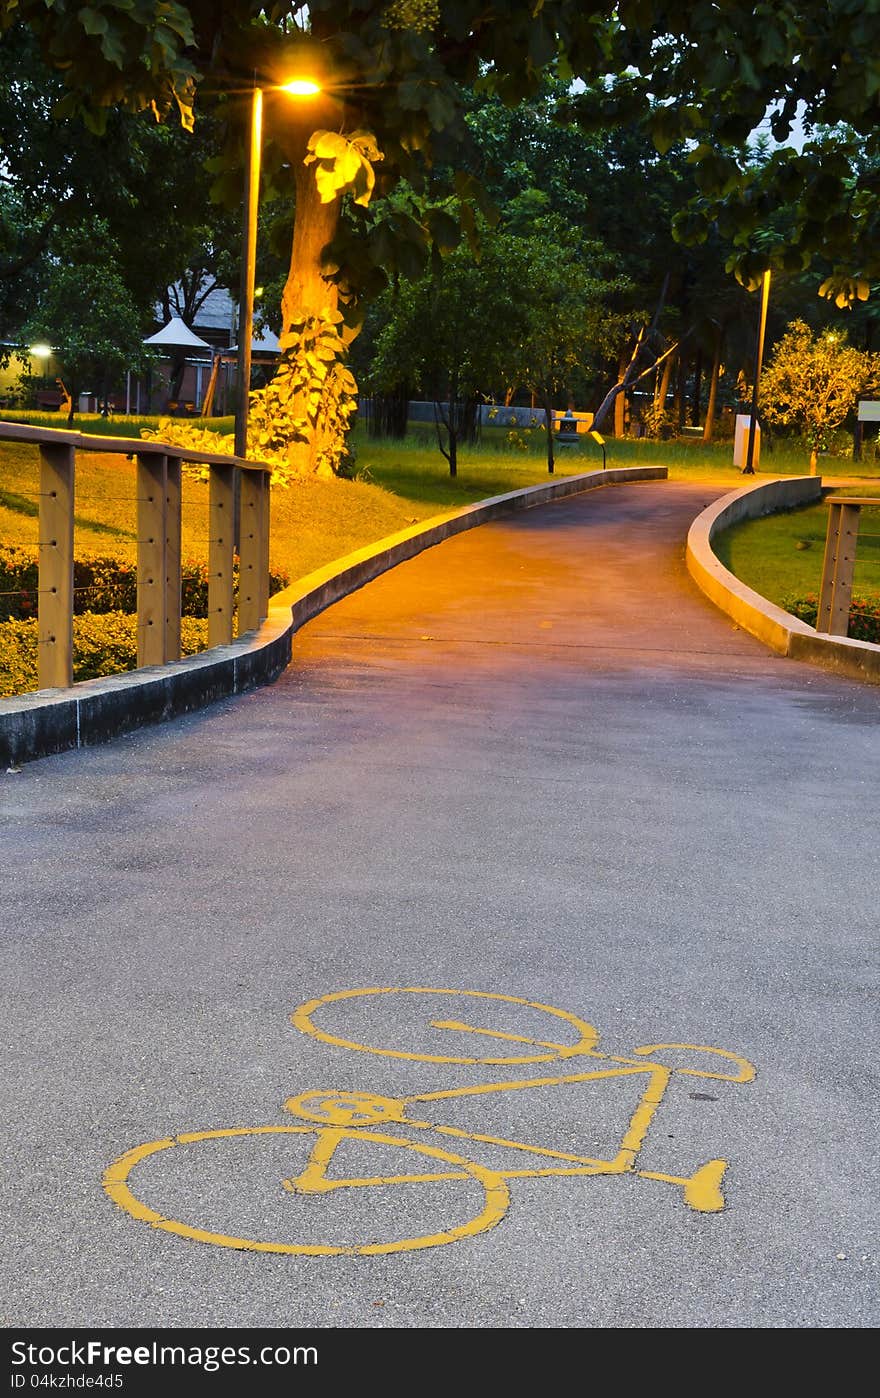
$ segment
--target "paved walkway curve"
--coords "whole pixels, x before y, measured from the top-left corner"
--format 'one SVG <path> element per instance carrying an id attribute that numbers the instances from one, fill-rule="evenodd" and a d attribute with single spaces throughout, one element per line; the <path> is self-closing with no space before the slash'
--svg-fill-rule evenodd
<path id="1" fill-rule="evenodd" d="M 169 726 L 40 762 L 2 779 L 6 1171 L 3 1324 L 402 1327 L 863 1327 L 877 1324 L 875 1004 L 878 691 L 777 657 L 731 625 L 694 590 L 682 561 L 687 524 L 722 488 L 664 483 L 613 488 L 484 527 L 431 550 L 333 608 L 295 637 L 294 665 L 278 683 Z M 158 1150 L 134 1166 L 128 1183 L 149 1210 L 213 1235 L 351 1248 L 463 1229 L 489 1198 L 481 1229 L 458 1241 L 402 1252 L 317 1256 L 228 1248 L 148 1226 L 108 1200 L 100 1175 L 129 1148 L 182 1132 L 297 1122 L 299 1132 L 225 1137 Z M 281 1105 L 313 1089 L 368 1091 L 398 1103 L 360 1146 L 343 1132 L 326 1175 L 379 1180 L 407 1171 L 450 1178 L 302 1193 L 309 1126 Z M 640 1062 L 737 1075 L 731 1060 L 669 1045 L 713 1046 L 756 1065 L 754 1082 L 677 1074 L 647 1102 Z M 684 1182 L 714 1160 L 727 1160 L 723 1212 L 694 1212 Z M 291 1025 L 290 1012 L 315 997 L 366 987 L 426 987 L 481 996 L 371 995 L 330 1000 Z M 636 1166 L 625 1174 L 534 1174 L 629 1149 Z M 541 1006 L 570 1011 L 602 1035 L 584 1058 L 539 1046 L 594 1041 Z M 440 1096 L 454 1089 L 556 1075 L 545 1087 Z M 533 1055 L 541 1067 L 435 1061 Z M 436 1151 L 478 1163 L 457 1168 Z"/>

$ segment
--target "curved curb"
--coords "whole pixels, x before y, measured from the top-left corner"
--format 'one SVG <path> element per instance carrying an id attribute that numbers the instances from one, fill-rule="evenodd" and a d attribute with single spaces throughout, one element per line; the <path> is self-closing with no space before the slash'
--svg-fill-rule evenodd
<path id="1" fill-rule="evenodd" d="M 79 683 L 68 689 L 40 691 L 0 701 L 0 764 L 14 764 L 74 748 L 95 745 L 137 727 L 170 719 L 277 678 L 291 662 L 293 633 L 320 612 L 389 569 L 445 539 L 502 516 L 606 485 L 667 478 L 667 467 L 633 467 L 598 470 L 497 496 L 422 522 L 336 560 L 271 597 L 267 619 L 259 628 L 230 644 L 162 665 Z"/>
<path id="2" fill-rule="evenodd" d="M 821 633 L 748 587 L 723 565 L 712 549 L 712 539 L 735 523 L 822 500 L 822 478 L 809 476 L 785 478 L 740 489 L 713 503 L 694 520 L 687 535 L 686 560 L 691 577 L 710 600 L 744 629 L 782 656 L 821 665 L 837 672 L 874 683 L 880 683 L 880 645 Z"/>

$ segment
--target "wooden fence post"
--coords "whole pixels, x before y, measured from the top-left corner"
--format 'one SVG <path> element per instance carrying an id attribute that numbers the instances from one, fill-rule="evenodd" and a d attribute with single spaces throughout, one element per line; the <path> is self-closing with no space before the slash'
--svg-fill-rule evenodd
<path id="1" fill-rule="evenodd" d="M 267 470 L 260 474 L 263 482 L 261 499 L 262 519 L 260 541 L 259 581 L 260 593 L 260 613 L 261 619 L 268 616 L 269 587 L 270 537 L 270 508 L 271 472 Z"/>
<path id="2" fill-rule="evenodd" d="M 265 474 L 258 470 L 242 470 L 240 498 L 240 547 L 238 609 L 238 636 L 256 628 L 266 613 L 261 608 L 262 597 L 261 574 L 263 563 L 263 497 Z"/>
<path id="3" fill-rule="evenodd" d="M 40 541 L 38 619 L 38 683 L 40 688 L 68 687 L 73 683 L 73 547 L 74 525 L 75 451 L 74 445 L 41 445 L 39 449 L 41 461 L 40 483 L 39 530 Z"/>
<path id="4" fill-rule="evenodd" d="M 816 630 L 826 634 L 847 636 L 860 514 L 861 501 L 838 497 L 829 500 L 829 516 Z"/>
<path id="5" fill-rule="evenodd" d="M 234 466 L 211 464 L 209 468 L 209 533 L 208 646 L 227 644 L 233 639 L 233 530 Z"/>
<path id="6" fill-rule="evenodd" d="M 137 453 L 137 603 L 138 667 L 162 664 L 166 657 L 167 523 L 167 459 L 163 454 Z"/>
<path id="7" fill-rule="evenodd" d="M 166 547 L 165 570 L 165 638 L 164 661 L 179 659 L 181 651 L 181 462 L 179 457 L 167 456 L 166 461 L 166 504 L 165 529 Z"/>

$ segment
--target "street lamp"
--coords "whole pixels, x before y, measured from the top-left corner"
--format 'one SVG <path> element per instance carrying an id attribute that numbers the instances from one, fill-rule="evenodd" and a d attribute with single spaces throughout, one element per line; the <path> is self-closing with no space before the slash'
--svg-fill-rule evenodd
<path id="1" fill-rule="evenodd" d="M 237 367 L 238 391 L 235 424 L 234 451 L 237 456 L 246 458 L 253 326 L 254 292 L 256 261 L 257 223 L 262 142 L 263 89 L 254 81 L 251 100 L 250 140 L 246 156 L 239 310 Z M 322 91 L 318 83 L 306 77 L 296 77 L 277 87 L 292 96 L 302 98 L 314 97 Z"/>
<path id="2" fill-rule="evenodd" d="M 745 463 L 742 469 L 742 474 L 754 474 L 754 453 L 756 433 L 759 385 L 762 363 L 769 297 L 770 279 L 770 269 L 763 272 L 761 307 L 756 347 L 755 368 L 746 457 Z"/>

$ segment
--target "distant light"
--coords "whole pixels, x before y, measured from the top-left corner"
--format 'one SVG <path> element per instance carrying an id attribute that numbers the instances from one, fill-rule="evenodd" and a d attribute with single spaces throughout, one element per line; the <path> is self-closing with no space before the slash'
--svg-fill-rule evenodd
<path id="1" fill-rule="evenodd" d="M 52 353 L 52 348 L 48 345 L 40 343 L 30 347 L 29 351 L 30 355 L 37 358 L 46 359 L 50 357 Z"/>
<path id="2" fill-rule="evenodd" d="M 265 287 L 261 285 L 254 288 L 254 297 L 259 298 L 263 296 L 265 291 Z"/>
<path id="3" fill-rule="evenodd" d="M 306 78 L 295 78 L 281 85 L 281 90 L 286 92 L 291 95 L 303 97 L 316 95 L 321 92 L 321 87 L 313 80 Z"/>

